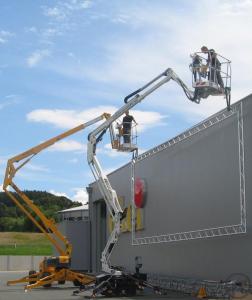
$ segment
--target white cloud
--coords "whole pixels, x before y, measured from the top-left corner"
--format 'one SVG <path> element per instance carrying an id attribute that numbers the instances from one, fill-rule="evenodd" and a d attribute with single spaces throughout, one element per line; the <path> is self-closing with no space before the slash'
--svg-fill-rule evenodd
<path id="1" fill-rule="evenodd" d="M 86 145 L 81 143 L 74 140 L 68 140 L 64 141 L 60 141 L 56 143 L 49 148 L 48 147 L 48 151 L 58 151 L 62 152 L 75 151 L 85 151 L 86 147 Z"/>
<path id="2" fill-rule="evenodd" d="M 70 1 L 60 2 L 55 6 L 53 7 L 43 7 L 43 12 L 45 16 L 50 17 L 50 18 L 60 22 L 70 17 L 73 13 L 74 12 L 84 10 L 90 8 L 92 4 L 92 2 L 88 0 L 68 0 Z"/>
<path id="3" fill-rule="evenodd" d="M 77 25 L 77 21 L 79 17 L 85 22 L 87 16 L 83 17 L 83 11 L 86 10 L 92 6 L 92 2 L 88 0 L 70 0 L 66 1 L 58 1 L 52 6 L 42 6 L 42 12 L 49 20 L 47 27 L 40 31 L 40 44 L 53 45 L 55 44 L 54 39 L 55 37 L 64 35 L 68 32 L 73 32 L 78 28 L 79 30 L 80 24 Z"/>
<path id="4" fill-rule="evenodd" d="M 105 112 L 111 113 L 112 114 L 117 111 L 117 108 L 113 106 L 97 106 L 99 107 L 87 109 L 82 111 L 66 110 L 61 110 L 57 109 L 53 110 L 45 109 L 41 109 L 35 110 L 27 114 L 27 120 L 33 122 L 37 122 L 53 124 L 57 127 L 67 129 L 72 128 L 78 125 L 96 118 L 101 115 Z M 138 130 L 141 131 L 145 130 L 147 128 L 164 124 L 165 116 L 157 112 L 150 111 L 132 110 L 131 113 L 135 118 L 138 124 Z M 118 121 L 121 122 L 122 118 Z"/>
<path id="5" fill-rule="evenodd" d="M 63 4 L 65 8 L 69 10 L 70 11 L 77 11 L 86 9 L 91 7 L 92 6 L 92 2 L 89 0 L 71 0 L 67 2 L 66 2 Z"/>
<path id="6" fill-rule="evenodd" d="M 8 31 L 2 30 L 0 30 L 0 44 L 4 44 L 8 42 L 9 38 L 13 36 L 14 34 Z"/>
<path id="7" fill-rule="evenodd" d="M 68 129 L 80 124 L 80 122 L 86 121 L 86 122 L 98 116 L 98 111 L 100 112 L 100 116 L 104 112 L 108 112 L 113 113 L 116 111 L 116 107 L 108 107 L 100 106 L 100 107 L 88 109 L 83 111 L 63 110 L 36 110 L 31 112 L 27 115 L 27 119 L 32 122 L 39 122 L 52 124 L 58 127 L 64 128 Z M 131 113 L 135 118 L 138 123 L 137 130 L 141 132 L 151 127 L 159 126 L 164 124 L 164 120 L 165 116 L 161 115 L 160 113 L 148 111 L 132 110 Z M 87 151 L 87 145 L 73 140 L 68 140 L 64 141 L 60 141 L 51 146 L 47 151 L 63 151 L 61 152 L 74 151 L 80 152 L 82 153 Z M 97 149 L 97 153 L 108 156 L 113 158 L 118 157 L 125 157 L 125 163 L 128 159 L 128 154 L 123 152 L 119 152 L 115 150 L 112 150 L 110 144 L 105 144 L 105 146 Z M 118 121 L 120 124 L 122 121 L 122 117 Z M 71 160 L 72 163 L 76 163 L 76 160 Z M 136 134 L 134 129 L 132 135 Z M 140 149 L 139 153 L 145 151 Z"/>
<path id="8" fill-rule="evenodd" d="M 172 67 L 190 88 L 191 82 L 191 75 L 188 68 L 190 61 L 189 54 L 195 51 L 199 51 L 200 47 L 204 44 L 212 48 L 232 61 L 232 99 L 236 101 L 251 93 L 250 83 L 252 79 L 252 62 L 250 58 L 252 50 L 252 40 L 248 38 L 251 34 L 252 20 L 252 0 L 231 0 L 226 1 L 214 0 L 210 2 L 204 0 L 199 2 L 192 2 L 184 8 L 178 11 L 177 6 L 169 8 L 169 2 L 162 2 L 154 5 L 150 2 L 146 2 L 145 9 L 139 3 L 135 2 L 123 7 L 123 11 L 119 8 L 110 19 L 125 23 L 132 29 L 137 29 L 138 35 L 129 35 L 109 41 L 103 45 L 103 51 L 105 58 L 98 66 L 94 65 L 73 66 L 65 64 L 60 66 L 49 66 L 54 70 L 66 76 L 77 78 L 90 78 L 96 81 L 104 81 L 109 83 L 135 86 L 144 84 L 168 67 Z M 225 101 L 218 97 L 210 97 L 203 101 L 203 105 L 197 106 L 187 101 L 185 95 L 180 96 L 181 88 L 174 83 L 167 84 L 174 87 L 164 99 L 164 93 L 155 104 L 158 110 L 166 107 L 166 111 L 170 109 L 174 112 L 181 113 L 187 118 L 205 117 L 221 108 L 225 108 Z"/>
<path id="9" fill-rule="evenodd" d="M 35 66 L 45 58 L 50 56 L 50 54 L 51 54 L 49 50 L 45 49 L 43 50 L 38 50 L 32 53 L 27 59 L 27 63 L 29 67 L 33 67 Z"/>
<path id="10" fill-rule="evenodd" d="M 220 14 L 223 15 L 232 16 L 243 15 L 243 16 L 250 13 L 250 11 L 252 8 L 252 1 L 250 0 L 245 0 L 241 1 L 223 1 L 223 2 L 221 6 Z"/>
<path id="11" fill-rule="evenodd" d="M 154 126 L 158 126 L 163 125 L 165 124 L 165 120 L 166 116 L 162 115 L 158 112 L 148 111 L 132 110 L 132 115 L 134 115 L 134 117 L 138 125 L 137 126 L 137 131 L 140 132 Z"/>
<path id="12" fill-rule="evenodd" d="M 73 189 L 75 193 L 71 198 L 73 201 L 77 201 L 82 203 L 84 206 L 85 204 L 87 209 L 88 207 L 88 192 L 87 194 L 86 189 L 82 188 L 75 188 Z"/>
<path id="13" fill-rule="evenodd" d="M 50 192 L 48 193 L 50 193 L 56 196 L 63 196 L 69 198 L 67 194 L 63 192 L 58 192 L 52 189 L 48 191 Z"/>
<path id="14" fill-rule="evenodd" d="M 53 124 L 55 126 L 59 128 L 68 129 L 72 128 L 80 124 L 90 121 L 92 119 L 96 118 L 101 115 L 105 112 L 115 111 L 115 107 L 109 106 L 98 106 L 98 107 L 85 110 L 81 111 L 69 110 L 64 110 L 56 109 L 52 110 L 48 109 L 38 109 L 31 112 L 27 115 L 27 120 L 29 121 L 45 123 Z"/>
<path id="15" fill-rule="evenodd" d="M 56 20 L 61 20 L 65 18 L 66 16 L 65 12 L 61 9 L 58 7 L 45 7 L 44 10 L 44 15 L 50 17 L 58 19 Z"/>
<path id="16" fill-rule="evenodd" d="M 180 88 L 173 83 L 171 85 L 166 87 L 160 92 L 158 96 L 156 95 L 151 103 L 155 103 L 156 107 L 157 107 L 161 110 L 170 112 L 170 115 L 179 114 L 185 121 L 189 121 L 189 123 L 193 123 L 198 122 L 222 109 L 226 108 L 226 100 L 222 97 L 210 97 L 207 99 L 202 99 L 201 103 L 199 104 L 194 103 L 188 100 Z"/>

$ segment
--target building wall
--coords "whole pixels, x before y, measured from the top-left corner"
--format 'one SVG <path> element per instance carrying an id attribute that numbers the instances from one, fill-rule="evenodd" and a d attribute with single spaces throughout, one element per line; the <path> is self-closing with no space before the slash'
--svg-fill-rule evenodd
<path id="1" fill-rule="evenodd" d="M 232 109 L 240 109 L 242 113 L 244 144 L 244 162 L 241 158 L 243 149 L 239 146 L 241 131 L 238 125 L 238 117 L 236 113 L 230 117 L 200 132 L 169 147 L 160 146 L 149 155 L 140 157 L 135 166 L 135 176 L 145 179 L 147 186 L 147 195 L 146 204 L 142 211 L 144 229 L 135 233 L 137 238 L 165 235 L 173 233 L 239 224 L 241 219 L 240 209 L 242 189 L 244 185 L 241 181 L 241 169 L 245 177 L 245 199 L 247 216 L 247 233 L 218 237 L 175 242 L 153 243 L 132 246 L 131 232 L 122 233 L 118 243 L 112 255 L 112 265 L 122 265 L 129 270 L 134 270 L 134 257 L 142 256 L 143 272 L 185 277 L 194 277 L 203 279 L 224 280 L 232 273 L 246 273 L 252 280 L 252 259 L 250 254 L 252 247 L 252 188 L 250 184 L 252 177 L 252 96 L 250 95 L 234 105 Z M 108 175 L 111 185 L 124 200 L 124 206 L 128 206 L 131 202 L 130 180 L 131 181 L 129 164 Z M 95 203 L 102 198 L 94 182 L 90 196 L 90 214 L 92 225 L 92 235 L 99 239 L 100 233 L 95 226 L 97 212 Z M 99 253 L 95 253 L 97 257 L 92 260 L 93 269 L 98 270 Z M 96 246 L 92 241 L 92 250 Z"/>
<path id="2" fill-rule="evenodd" d="M 107 214 L 106 207 L 104 201 L 100 201 L 100 198 L 97 198 L 97 201 L 92 202 L 92 209 L 90 209 L 91 216 L 90 217 L 92 221 L 91 222 L 91 262 L 92 270 L 93 272 L 97 272 L 101 270 L 101 261 L 100 263 L 101 253 L 106 245 L 107 233 Z"/>
<path id="3" fill-rule="evenodd" d="M 44 256 L 27 256 L 23 255 L 21 256 L 5 255 L 1 255 L 0 258 L 0 271 L 27 271 L 27 275 L 28 275 L 28 271 L 33 270 L 37 270 L 38 272 L 40 262 L 44 260 Z"/>
<path id="4" fill-rule="evenodd" d="M 71 266 L 72 269 L 76 270 L 91 271 L 91 262 L 90 239 L 90 221 L 64 221 L 56 225 L 59 229 L 69 240 L 73 247 Z"/>
<path id="5" fill-rule="evenodd" d="M 89 220 L 89 214 L 88 209 L 84 209 L 74 210 L 69 209 L 69 210 L 62 211 L 58 212 L 58 214 L 60 221 L 61 221 L 67 220 L 72 221 Z"/>

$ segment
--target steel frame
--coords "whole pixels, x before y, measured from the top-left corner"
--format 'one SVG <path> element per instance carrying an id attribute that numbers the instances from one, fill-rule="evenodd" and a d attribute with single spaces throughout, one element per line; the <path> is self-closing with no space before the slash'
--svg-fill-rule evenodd
<path id="1" fill-rule="evenodd" d="M 147 279 L 150 284 L 161 287 L 160 290 L 164 289 L 165 290 L 180 292 L 187 294 L 194 295 L 198 295 L 200 288 L 204 288 L 208 298 L 210 297 L 214 298 L 231 299 L 237 298 L 241 299 L 248 294 L 252 294 L 252 286 L 249 279 L 247 275 L 237 273 L 231 275 L 238 275 L 242 276 L 245 282 L 238 284 L 234 281 L 230 280 L 223 281 L 203 280 L 192 278 L 181 278 L 152 273 L 147 274 Z"/>
<path id="2" fill-rule="evenodd" d="M 201 239 L 217 237 L 229 235 L 242 234 L 246 233 L 246 210 L 245 187 L 244 151 L 243 121 L 242 102 L 233 105 L 231 111 L 224 110 L 218 113 L 181 134 L 170 140 L 140 155 L 136 158 L 132 158 L 131 167 L 131 180 L 132 222 L 132 245 L 139 245 L 168 242 L 174 242 L 198 239 Z M 135 164 L 145 159 L 179 143 L 217 124 L 231 117 L 237 117 L 238 134 L 239 156 L 240 192 L 240 223 L 218 227 L 208 228 L 182 232 L 168 233 L 160 235 L 141 237 L 136 237 L 135 224 L 135 216 L 134 193 L 135 171 Z"/>

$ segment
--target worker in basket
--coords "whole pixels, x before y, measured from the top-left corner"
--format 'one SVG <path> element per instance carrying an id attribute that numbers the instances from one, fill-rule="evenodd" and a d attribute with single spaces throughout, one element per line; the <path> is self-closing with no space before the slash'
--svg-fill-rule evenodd
<path id="1" fill-rule="evenodd" d="M 202 59 L 195 53 L 191 55 L 192 59 L 192 64 L 190 66 L 191 70 L 193 74 L 194 80 L 195 82 L 200 81 L 201 81 L 201 75 L 202 77 L 201 71 L 202 63 Z"/>
<path id="2" fill-rule="evenodd" d="M 210 49 L 210 51 L 206 46 L 202 46 L 201 49 L 202 52 L 207 54 L 208 55 L 207 60 L 207 65 L 209 69 L 208 74 L 208 80 L 209 80 L 216 83 L 223 89 L 224 89 L 224 85 L 223 80 L 221 76 L 221 64 L 218 58 L 217 59 L 217 54 L 214 49 Z"/>
<path id="3" fill-rule="evenodd" d="M 123 130 L 123 139 L 125 144 L 127 143 L 131 143 L 131 134 L 132 124 L 132 120 L 137 126 L 137 123 L 134 118 L 134 117 L 129 114 L 129 111 L 127 111 L 126 110 L 125 115 L 123 118 L 123 124 L 122 122 Z"/>

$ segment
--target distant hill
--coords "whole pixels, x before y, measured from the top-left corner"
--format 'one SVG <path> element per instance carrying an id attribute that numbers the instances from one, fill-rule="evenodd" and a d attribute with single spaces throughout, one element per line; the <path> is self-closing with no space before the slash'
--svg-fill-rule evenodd
<path id="1" fill-rule="evenodd" d="M 31 232 L 40 232 L 33 224 L 25 215 L 14 203 L 4 192 L 0 192 L 0 232 L 6 231 Z M 78 202 L 74 202 L 67 198 L 63 196 L 57 196 L 52 194 L 45 191 L 24 191 L 25 194 L 32 200 L 35 205 L 37 205 L 48 218 L 53 218 L 57 223 L 57 216 L 56 212 L 62 210 L 82 205 Z M 16 197 L 16 193 L 14 193 Z"/>

